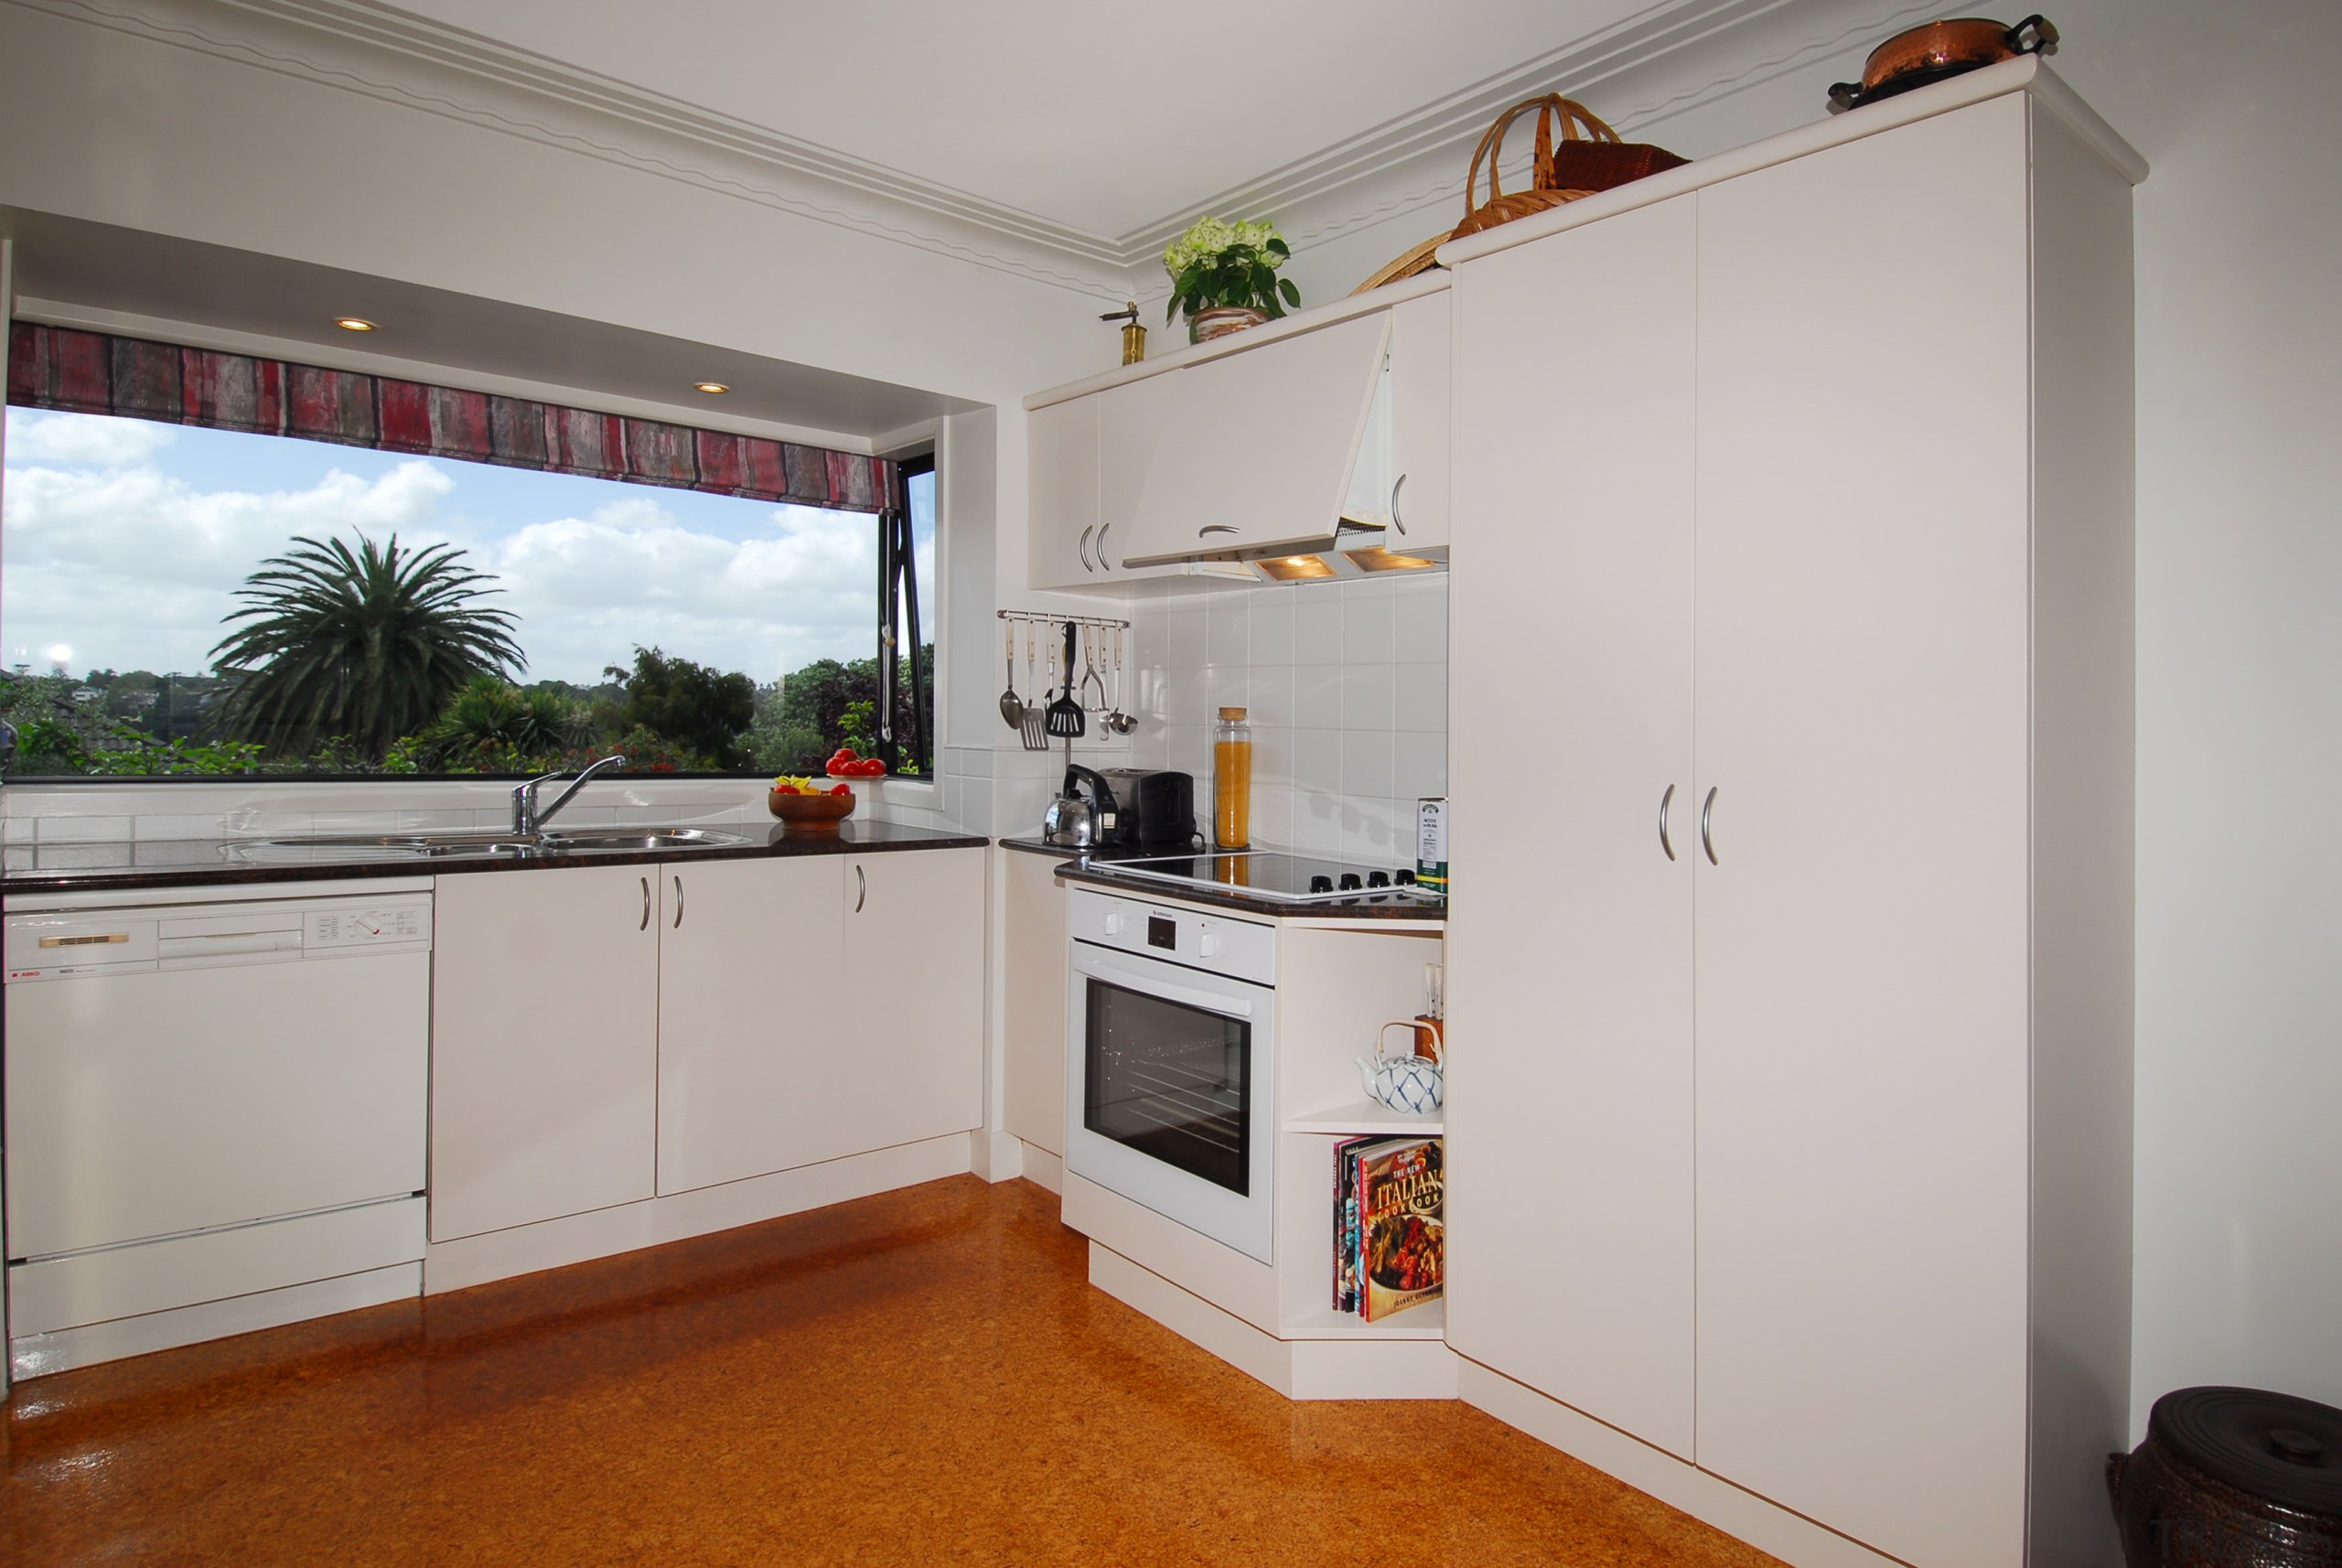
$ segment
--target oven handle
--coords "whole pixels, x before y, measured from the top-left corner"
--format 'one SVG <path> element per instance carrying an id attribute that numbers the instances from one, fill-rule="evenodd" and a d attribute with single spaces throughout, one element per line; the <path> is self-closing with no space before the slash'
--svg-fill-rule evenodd
<path id="1" fill-rule="evenodd" d="M 1151 968 L 1117 963 L 1107 958 L 1084 954 L 1076 957 L 1075 972 L 1091 978 L 1128 982 L 1133 989 L 1158 998 L 1223 1015 L 1251 1018 L 1255 1011 L 1249 1001 L 1163 981 Z"/>

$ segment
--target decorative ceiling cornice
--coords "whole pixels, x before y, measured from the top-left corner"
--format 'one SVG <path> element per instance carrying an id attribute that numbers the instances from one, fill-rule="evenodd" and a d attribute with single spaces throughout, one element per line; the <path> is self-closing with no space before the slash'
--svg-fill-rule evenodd
<path id="1" fill-rule="evenodd" d="M 1198 213 L 1298 215 L 1287 231 L 1301 247 L 1460 196 L 1469 147 L 1505 104 L 1555 87 L 1580 92 L 1603 84 L 1641 88 L 1644 100 L 1614 121 L 1628 132 L 1802 65 L 1926 9 L 1925 0 L 1666 0 L 1626 21 L 1122 235 L 1098 235 L 366 0 L 9 0 L 5 2 L 439 115 L 1109 301 L 1163 295 L 1155 256 Z"/>

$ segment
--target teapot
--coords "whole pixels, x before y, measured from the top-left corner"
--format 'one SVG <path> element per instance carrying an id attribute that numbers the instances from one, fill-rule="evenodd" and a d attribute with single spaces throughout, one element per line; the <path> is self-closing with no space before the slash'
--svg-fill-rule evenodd
<path id="1" fill-rule="evenodd" d="M 1373 1058 L 1356 1058 L 1368 1097 L 1395 1112 L 1426 1115 L 1440 1109 L 1444 1094 L 1444 1074 L 1440 1062 L 1414 1056 L 1392 1057 L 1383 1055 L 1380 1041 L 1391 1028 L 1408 1029 L 1411 1042 L 1416 1025 L 1413 1019 L 1383 1024 Z"/>

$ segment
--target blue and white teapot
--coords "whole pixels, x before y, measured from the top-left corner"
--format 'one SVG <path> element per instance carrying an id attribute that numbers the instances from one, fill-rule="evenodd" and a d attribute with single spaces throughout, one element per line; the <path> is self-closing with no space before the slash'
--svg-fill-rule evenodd
<path id="1" fill-rule="evenodd" d="M 1418 1026 L 1411 1020 L 1385 1024 L 1378 1039 L 1376 1055 L 1370 1058 L 1356 1058 L 1368 1097 L 1395 1112 L 1425 1115 L 1438 1111 L 1444 1099 L 1444 1079 L 1439 1061 L 1417 1056 L 1391 1057 L 1383 1054 L 1380 1041 L 1393 1026 L 1414 1031 Z"/>

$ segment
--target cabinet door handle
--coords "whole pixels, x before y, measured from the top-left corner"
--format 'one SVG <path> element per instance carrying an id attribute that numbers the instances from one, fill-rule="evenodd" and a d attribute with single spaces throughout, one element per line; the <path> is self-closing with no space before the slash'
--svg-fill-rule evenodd
<path id="1" fill-rule="evenodd" d="M 1401 515 L 1400 505 L 1400 492 L 1408 476 L 1402 472 L 1394 481 L 1391 491 L 1391 509 L 1393 525 L 1401 535 L 1405 535 L 1407 532 Z"/>
<path id="2" fill-rule="evenodd" d="M 867 894 L 866 875 L 864 867 L 857 865 L 855 869 L 857 879 L 857 898 L 854 912 L 859 915 L 863 910 Z"/>
<path id="3" fill-rule="evenodd" d="M 1112 570 L 1106 553 L 1106 538 L 1112 525 L 1108 522 L 1100 525 L 1096 542 L 1095 554 L 1101 571 Z"/>
<path id="4" fill-rule="evenodd" d="M 684 910 L 684 891 L 679 874 L 672 878 L 676 898 L 676 907 L 671 929 L 680 929 L 683 919 Z"/>
<path id="5" fill-rule="evenodd" d="M 1241 531 L 1233 525 L 1207 525 L 1198 529 L 1198 538 L 1218 533 L 1236 533 Z"/>
<path id="6" fill-rule="evenodd" d="M 1089 551 L 1089 542 L 1096 528 L 1095 524 L 1085 527 L 1078 542 L 1078 552 L 1086 571 L 1094 571 Z"/>
<path id="7" fill-rule="evenodd" d="M 1700 828 L 1703 849 L 1712 865 L 1719 865 L 1712 836 L 1711 826 L 1712 811 L 1717 797 L 1718 789 L 1713 786 L 1707 793 L 1703 805 L 1700 822 Z"/>
<path id="8" fill-rule="evenodd" d="M 1671 783 L 1667 788 L 1659 807 L 1658 823 L 1660 842 L 1668 861 L 1672 862 L 1676 859 L 1670 837 L 1669 818 L 1672 797 L 1676 787 Z"/>
<path id="9" fill-rule="evenodd" d="M 647 930 L 651 918 L 651 894 L 647 875 L 640 877 L 642 906 L 639 929 Z"/>

